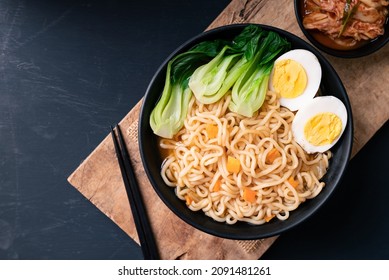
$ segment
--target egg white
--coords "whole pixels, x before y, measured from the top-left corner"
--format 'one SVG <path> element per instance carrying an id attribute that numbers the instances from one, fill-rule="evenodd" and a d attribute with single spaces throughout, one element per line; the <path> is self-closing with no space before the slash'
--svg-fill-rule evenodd
<path id="1" fill-rule="evenodd" d="M 321 80 L 322 75 L 322 71 L 321 66 L 316 56 L 311 52 L 307 50 L 301 49 L 295 49 L 285 53 L 275 60 L 275 64 L 281 60 L 290 59 L 295 61 L 301 64 L 305 71 L 307 76 L 307 84 L 305 89 L 302 94 L 294 98 L 280 98 L 280 105 L 286 107 L 291 111 L 295 111 L 303 106 L 313 98 L 316 94 L 319 88 Z M 269 88 L 271 91 L 275 91 L 273 84 L 274 66 L 270 75 L 269 84 Z"/>
<path id="2" fill-rule="evenodd" d="M 330 149 L 337 143 L 344 131 L 347 123 L 347 111 L 345 106 L 342 101 L 337 98 L 333 96 L 321 96 L 314 98 L 297 112 L 293 121 L 292 126 L 292 132 L 295 140 L 307 153 L 324 152 Z M 342 123 L 342 127 L 340 135 L 331 143 L 326 145 L 318 146 L 313 145 L 305 138 L 304 133 L 304 128 L 308 120 L 318 114 L 327 112 L 335 114 L 339 117 Z"/>

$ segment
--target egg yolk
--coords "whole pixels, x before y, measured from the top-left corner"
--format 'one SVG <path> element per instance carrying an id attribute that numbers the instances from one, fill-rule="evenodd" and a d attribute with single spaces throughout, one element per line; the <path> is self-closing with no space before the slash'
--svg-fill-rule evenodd
<path id="1" fill-rule="evenodd" d="M 307 83 L 307 76 L 305 71 L 302 65 L 296 61 L 289 59 L 284 59 L 286 60 L 281 60 L 276 63 L 275 66 L 273 78 L 273 87 L 277 93 L 279 93 L 281 97 L 286 98 L 293 98 L 297 97 L 302 94 L 306 87 Z"/>
<path id="2" fill-rule="evenodd" d="M 326 145 L 331 143 L 338 138 L 341 133 L 342 129 L 342 122 L 340 118 L 336 115 L 332 113 L 320 113 L 309 119 L 304 128 L 304 134 L 307 141 L 313 145 L 318 146 Z"/>

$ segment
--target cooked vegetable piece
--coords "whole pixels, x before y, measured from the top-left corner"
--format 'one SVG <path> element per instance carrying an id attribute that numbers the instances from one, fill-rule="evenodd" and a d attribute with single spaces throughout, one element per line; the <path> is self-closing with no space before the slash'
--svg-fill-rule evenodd
<path id="1" fill-rule="evenodd" d="M 207 124 L 206 126 L 206 130 L 207 134 L 210 139 L 213 138 L 217 137 L 218 133 L 218 126 L 213 124 Z"/>
<path id="2" fill-rule="evenodd" d="M 243 192 L 243 199 L 248 202 L 253 203 L 255 203 L 256 199 L 256 192 L 253 190 L 247 187 L 244 187 Z"/>
<path id="3" fill-rule="evenodd" d="M 240 171 L 241 165 L 239 160 L 231 156 L 228 156 L 227 163 L 227 171 L 231 173 L 238 173 Z"/>
<path id="4" fill-rule="evenodd" d="M 213 188 L 213 192 L 217 192 L 220 191 L 221 187 L 221 181 L 219 180 L 217 180 Z"/>
<path id="5" fill-rule="evenodd" d="M 273 214 L 269 216 L 265 216 L 265 221 L 268 222 L 274 218 L 276 216 Z"/>
<path id="6" fill-rule="evenodd" d="M 216 57 L 206 64 L 201 66 L 195 70 L 189 81 L 189 85 L 197 99 L 204 104 L 210 104 L 216 102 L 225 95 L 242 73 L 246 70 L 258 47 L 258 42 L 263 34 L 262 29 L 254 25 L 248 25 L 239 35 L 235 37 L 231 44 L 226 45 Z"/>
<path id="7" fill-rule="evenodd" d="M 179 130 L 183 125 L 184 120 L 187 114 L 189 102 L 192 96 L 192 92 L 188 85 L 189 78 L 195 69 L 211 58 L 217 55 L 226 42 L 218 40 L 218 41 L 208 41 L 200 43 L 190 50 L 177 56 L 169 61 L 166 72 L 165 83 L 161 98 L 160 99 L 153 110 L 150 116 L 150 126 L 155 134 L 165 138 L 172 138 Z"/>
<path id="8" fill-rule="evenodd" d="M 270 75 L 274 62 L 278 55 L 290 49 L 290 43 L 281 37 L 276 32 L 269 31 L 265 37 L 260 40 L 258 50 L 252 60 L 250 60 L 250 64 L 242 75 L 240 75 L 232 88 L 232 98 L 229 107 L 230 110 L 246 117 L 252 117 L 255 112 L 261 107 L 265 99 Z"/>
<path id="9" fill-rule="evenodd" d="M 338 37 L 342 36 L 342 35 L 346 28 L 350 20 L 356 12 L 360 3 L 361 2 L 357 2 L 351 9 L 351 0 L 346 0 L 346 2 L 344 8 L 342 20 L 341 28 L 339 32 Z"/>
<path id="10" fill-rule="evenodd" d="M 229 49 L 226 46 L 218 55 L 207 64 L 201 66 L 195 70 L 189 81 L 189 86 L 198 100 L 204 104 L 210 104 L 215 102 L 219 100 L 227 91 L 230 87 L 223 87 L 224 82 L 226 79 L 227 74 L 232 65 L 233 65 L 240 54 L 236 54 L 225 56 L 225 52 Z"/>
<path id="11" fill-rule="evenodd" d="M 296 189 L 298 187 L 299 183 L 299 182 L 294 179 L 294 177 L 289 177 L 291 178 L 287 178 L 289 179 L 287 180 L 290 185 L 294 188 Z"/>
<path id="12" fill-rule="evenodd" d="M 281 155 L 281 153 L 275 148 L 273 148 L 273 149 L 269 151 L 266 157 L 266 158 L 265 162 L 269 164 L 272 164 L 276 158 L 280 157 Z"/>
<path id="13" fill-rule="evenodd" d="M 189 195 L 185 195 L 186 204 L 189 206 L 193 201 L 193 200 Z"/>

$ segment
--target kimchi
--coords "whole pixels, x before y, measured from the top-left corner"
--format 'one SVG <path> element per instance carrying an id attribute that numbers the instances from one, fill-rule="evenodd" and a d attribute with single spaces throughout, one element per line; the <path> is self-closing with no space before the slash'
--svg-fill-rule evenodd
<path id="1" fill-rule="evenodd" d="M 351 47 L 363 40 L 371 40 L 383 35 L 388 14 L 388 10 L 389 0 L 305 0 L 304 6 L 305 14 L 304 12 L 303 24 L 306 29 L 317 30 L 323 33 L 338 44 L 345 47 Z"/>

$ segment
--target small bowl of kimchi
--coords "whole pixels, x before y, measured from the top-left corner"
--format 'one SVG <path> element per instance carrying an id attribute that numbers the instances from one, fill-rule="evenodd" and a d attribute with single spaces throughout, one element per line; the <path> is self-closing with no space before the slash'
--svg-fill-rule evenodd
<path id="1" fill-rule="evenodd" d="M 357 58 L 371 54 L 382 48 L 389 40 L 389 28 L 388 24 L 389 12 L 389 0 L 328 0 L 324 1 L 318 0 L 294 0 L 295 12 L 298 23 L 304 34 L 313 45 L 324 52 L 337 57 L 348 58 Z"/>

